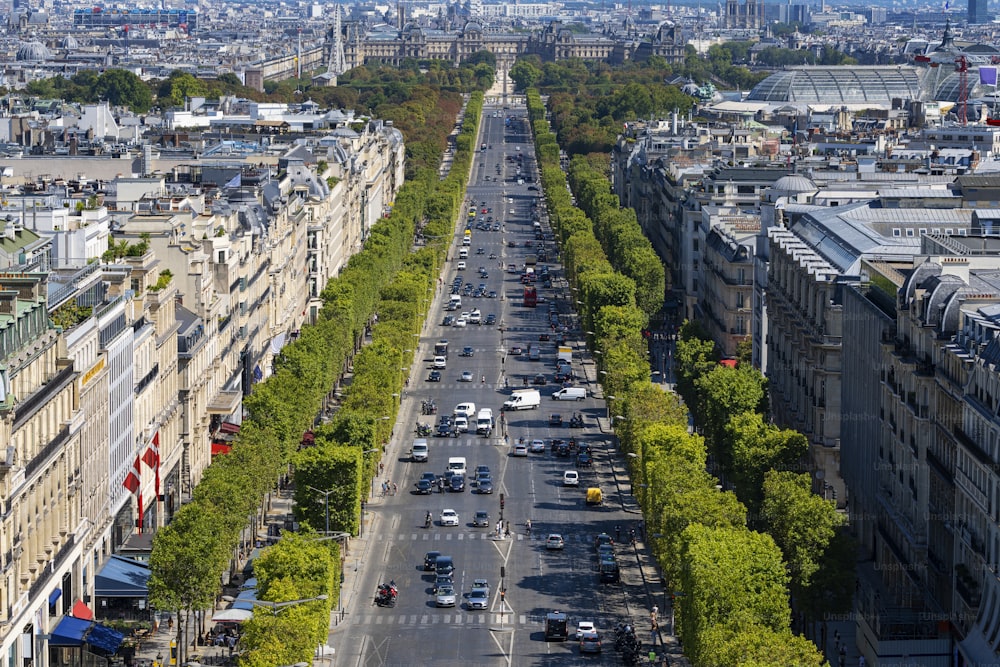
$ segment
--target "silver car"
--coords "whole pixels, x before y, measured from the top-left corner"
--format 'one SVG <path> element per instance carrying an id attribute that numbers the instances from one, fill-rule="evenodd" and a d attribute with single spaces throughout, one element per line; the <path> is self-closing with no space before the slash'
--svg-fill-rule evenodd
<path id="1" fill-rule="evenodd" d="M 474 588 L 470 593 L 468 599 L 468 605 L 470 609 L 477 610 L 487 610 L 489 606 L 489 594 L 487 589 L 481 588 Z"/>
<path id="2" fill-rule="evenodd" d="M 456 606 L 456 594 L 453 585 L 449 584 L 445 584 L 438 587 L 436 595 L 436 607 L 452 607 Z"/>

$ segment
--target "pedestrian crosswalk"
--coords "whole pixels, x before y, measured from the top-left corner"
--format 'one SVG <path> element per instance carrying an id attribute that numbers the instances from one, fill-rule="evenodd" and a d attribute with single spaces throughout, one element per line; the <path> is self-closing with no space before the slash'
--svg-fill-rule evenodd
<path id="1" fill-rule="evenodd" d="M 518 541 L 545 542 L 550 533 L 534 531 L 530 536 L 521 532 L 513 533 L 508 537 L 498 539 L 492 527 L 482 527 L 466 531 L 457 530 L 406 532 L 401 532 L 394 534 L 379 534 L 371 538 L 381 542 L 402 542 L 473 541 L 480 540 L 503 541 L 511 540 Z M 596 534 L 572 534 L 560 533 L 566 544 L 579 543 L 592 544 Z"/>
<path id="2" fill-rule="evenodd" d="M 355 622 L 364 625 L 426 626 L 445 625 L 470 627 L 475 626 L 498 626 L 502 624 L 509 626 L 516 626 L 541 625 L 541 620 L 527 615 L 507 613 L 503 614 L 483 611 L 472 613 L 455 613 L 445 610 L 439 610 L 443 613 L 413 614 L 396 614 L 390 608 L 378 613 L 360 614 L 355 616 Z"/>

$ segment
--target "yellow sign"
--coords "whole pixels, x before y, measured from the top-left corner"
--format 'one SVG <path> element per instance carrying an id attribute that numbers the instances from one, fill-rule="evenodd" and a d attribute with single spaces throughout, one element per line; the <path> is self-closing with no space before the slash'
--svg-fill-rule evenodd
<path id="1" fill-rule="evenodd" d="M 90 381 L 105 367 L 105 359 L 103 356 L 95 365 L 84 374 L 81 380 L 81 386 L 85 386 Z"/>

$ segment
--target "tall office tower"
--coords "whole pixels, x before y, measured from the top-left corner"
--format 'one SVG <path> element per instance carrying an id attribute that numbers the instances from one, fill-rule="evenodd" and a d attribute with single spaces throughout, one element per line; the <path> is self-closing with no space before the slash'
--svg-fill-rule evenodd
<path id="1" fill-rule="evenodd" d="M 968 20 L 969 24 L 984 24 L 991 22 L 991 17 L 988 12 L 987 0 L 969 0 L 968 5 Z"/>

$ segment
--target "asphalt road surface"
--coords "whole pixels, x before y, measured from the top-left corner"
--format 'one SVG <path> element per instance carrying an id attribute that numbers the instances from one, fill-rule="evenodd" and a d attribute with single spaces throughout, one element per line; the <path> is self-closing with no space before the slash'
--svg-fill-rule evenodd
<path id="1" fill-rule="evenodd" d="M 488 148 L 477 153 L 468 190 L 478 220 L 491 215 L 502 231 L 478 231 L 474 224 L 466 271 L 455 270 L 464 224 L 457 231 L 403 401 L 403 433 L 398 428 L 389 454 L 399 458 L 391 466 L 399 492 L 370 507 L 368 526 L 373 542 L 357 576 L 360 593 L 337 631 L 338 666 L 620 664 L 611 629 L 625 613 L 626 586 L 599 583 L 593 541 L 598 532 L 614 533 L 615 525 L 634 526 L 638 515 L 625 513 L 618 503 L 591 508 L 585 504 L 586 487 L 601 485 L 607 498 L 615 496 L 609 464 L 609 439 L 598 428 L 597 416 L 604 416 L 605 406 L 590 396 L 579 402 L 553 401 L 556 342 L 539 342 L 540 334 L 551 333 L 549 304 L 556 303 L 564 323 L 576 322 L 552 241 L 544 242 L 555 280 L 552 288 L 537 287 L 545 301 L 536 308 L 524 308 L 520 276 L 505 272 L 508 263 L 523 264 L 525 256 L 539 249 L 533 228 L 533 204 L 540 196 L 525 108 L 486 107 L 480 141 Z M 465 400 L 493 410 L 498 425 L 489 438 L 468 433 L 455 438 L 431 437 L 427 463 L 410 462 L 408 453 L 417 420 L 431 424 Z M 558 458 L 549 450 L 522 458 L 509 455 L 520 437 L 530 440 L 574 437 L 594 447 L 594 466 L 580 468 L 580 487 L 563 487 L 563 471 L 577 468 L 575 458 Z M 424 553 L 434 550 L 455 558 L 456 607 L 436 608 L 432 573 L 422 571 Z M 415 483 L 426 470 L 442 475 L 451 456 L 465 456 L 468 466 L 466 491 L 417 495 Z M 500 422 L 501 407 L 510 392 L 538 373 L 547 375 L 539 409 L 504 414 L 509 445 Z M 577 620 L 595 620 L 605 642 L 602 656 L 581 656 L 571 633 Z M 497 292 L 497 298 L 463 296 L 461 311 L 444 311 L 454 276 Z M 557 609 L 569 615 L 571 639 L 565 642 L 544 642 L 544 614 Z M 442 318 L 476 308 L 497 318 L 493 326 L 443 327 Z M 490 610 L 473 611 L 465 604 L 473 579 L 487 577 L 491 586 Z M 449 340 L 449 357 L 440 382 L 428 382 L 434 341 Z M 382 608 L 373 604 L 378 583 L 394 580 L 400 590 L 396 606 Z M 477 465 L 489 465 L 495 488 L 493 494 L 477 494 L 472 475 Z M 574 350 L 573 371 L 580 377 L 583 335 L 575 328 L 566 335 Z M 584 429 L 548 425 L 551 413 L 559 413 L 567 423 L 574 412 L 584 415 Z M 445 507 L 458 511 L 460 526 L 442 527 L 438 518 Z M 544 548 L 548 534 L 560 533 L 566 542 L 562 552 Z M 502 528 L 510 527 L 511 536 L 496 539 L 501 492 L 505 498 Z M 473 527 L 472 518 L 478 509 L 489 512 L 490 527 Z M 435 400 L 439 415 L 421 416 L 421 400 Z M 542 347 L 541 360 L 529 362 L 526 349 L 533 343 Z M 459 356 L 464 346 L 474 347 L 474 357 Z M 461 372 L 471 370 L 473 382 L 460 382 Z M 537 208 L 544 232 L 549 232 L 541 205 Z M 424 516 L 433 513 L 434 525 L 424 528 Z M 518 357 L 510 351 L 519 344 L 526 352 Z M 478 267 L 486 268 L 489 277 L 481 280 Z M 524 525 L 529 518 L 533 525 L 529 536 Z M 505 127 L 505 115 L 517 117 Z M 518 185 L 517 165 L 525 182 Z"/>

